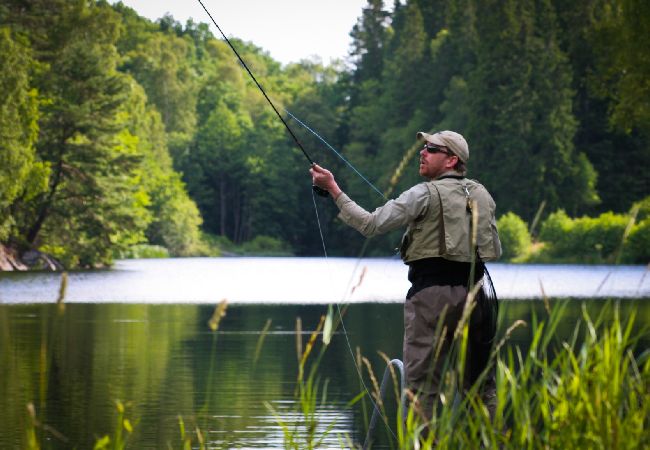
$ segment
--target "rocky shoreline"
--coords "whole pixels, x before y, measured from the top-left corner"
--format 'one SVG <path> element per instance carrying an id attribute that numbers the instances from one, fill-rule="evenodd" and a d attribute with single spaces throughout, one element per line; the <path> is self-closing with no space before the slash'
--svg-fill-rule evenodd
<path id="1" fill-rule="evenodd" d="M 56 271 L 64 270 L 63 265 L 50 255 L 36 250 L 29 250 L 21 254 L 15 249 L 0 244 L 0 271 L 24 271 L 33 270 Z"/>

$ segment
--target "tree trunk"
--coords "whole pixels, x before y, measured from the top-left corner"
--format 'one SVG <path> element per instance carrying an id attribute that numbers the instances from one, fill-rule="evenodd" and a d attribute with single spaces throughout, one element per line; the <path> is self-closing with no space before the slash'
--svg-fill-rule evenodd
<path id="1" fill-rule="evenodd" d="M 48 216 L 56 193 L 61 180 L 63 161 L 60 159 L 57 163 L 53 181 L 49 191 L 44 201 L 40 206 L 36 220 L 27 233 L 26 239 L 30 246 L 34 244 L 41 230 L 44 223 Z"/>
<path id="2" fill-rule="evenodd" d="M 226 236 L 226 210 L 227 212 L 226 203 L 226 183 L 224 178 L 222 177 L 220 181 L 219 187 L 220 197 L 220 233 L 222 236 Z"/>
<path id="3" fill-rule="evenodd" d="M 233 237 L 234 241 L 238 244 L 242 242 L 241 237 L 240 228 L 241 230 L 241 201 L 242 203 L 241 194 L 241 190 L 237 188 L 233 203 L 234 210 L 233 218 L 234 224 Z"/>

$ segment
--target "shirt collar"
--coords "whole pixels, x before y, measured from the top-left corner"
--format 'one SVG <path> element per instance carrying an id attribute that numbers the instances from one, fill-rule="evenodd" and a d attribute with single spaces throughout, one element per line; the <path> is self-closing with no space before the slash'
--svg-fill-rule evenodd
<path id="1" fill-rule="evenodd" d="M 463 174 L 454 170 L 450 170 L 450 171 L 445 172 L 440 175 L 433 180 L 437 180 L 445 178 L 452 178 L 450 177 L 457 178 L 464 178 Z"/>

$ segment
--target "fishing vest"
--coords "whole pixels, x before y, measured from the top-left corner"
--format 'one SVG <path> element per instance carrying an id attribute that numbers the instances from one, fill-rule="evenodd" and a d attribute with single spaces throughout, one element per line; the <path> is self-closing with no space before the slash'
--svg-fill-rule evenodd
<path id="1" fill-rule="evenodd" d="M 425 183 L 428 189 L 430 197 L 429 206 L 424 213 L 409 225 L 403 237 L 400 252 L 403 260 L 406 264 L 423 258 L 441 257 L 452 261 L 471 262 L 473 253 L 471 242 L 471 220 L 472 214 L 468 206 L 468 198 L 474 201 L 478 211 L 477 244 L 479 256 L 484 262 L 499 258 L 501 254 L 501 246 L 497 231 L 495 215 L 495 203 L 486 189 L 478 182 L 464 178 L 443 178 Z"/>

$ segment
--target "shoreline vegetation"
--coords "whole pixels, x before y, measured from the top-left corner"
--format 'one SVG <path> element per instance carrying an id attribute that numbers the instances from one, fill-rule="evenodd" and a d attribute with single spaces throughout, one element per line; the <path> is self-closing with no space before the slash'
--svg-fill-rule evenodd
<path id="1" fill-rule="evenodd" d="M 295 256 L 288 246 L 277 239 L 267 236 L 258 236 L 250 241 L 237 245 L 222 237 L 204 235 L 202 242 L 195 253 L 191 253 L 183 256 L 206 257 L 259 256 Z M 63 264 L 52 255 L 43 252 L 31 250 L 21 254 L 17 249 L 6 246 L 0 242 L 0 271 L 62 271 L 69 270 Z M 168 248 L 159 245 L 142 243 L 134 245 L 123 250 L 115 255 L 113 259 L 165 258 L 174 257 Z M 105 266 L 96 266 L 95 269 L 105 268 Z"/>
<path id="2" fill-rule="evenodd" d="M 634 203 L 630 211 L 625 214 L 617 214 L 610 211 L 595 217 L 586 216 L 571 218 L 561 209 L 549 214 L 547 218 L 538 224 L 536 219 L 529 225 L 512 211 L 498 218 L 497 225 L 503 248 L 502 260 L 515 263 L 564 263 L 587 264 L 648 264 L 650 260 L 650 196 L 639 202 Z M 536 217 L 540 216 L 542 207 Z"/>
<path id="3" fill-rule="evenodd" d="M 509 212 L 498 219 L 497 224 L 504 251 L 501 261 L 520 264 L 532 263 L 559 264 L 647 264 L 650 260 L 650 196 L 635 204 L 628 214 L 603 213 L 597 217 L 570 218 L 563 209 L 552 213 L 538 225 L 535 221 L 530 225 L 513 212 Z M 235 244 L 226 237 L 202 233 L 198 244 L 186 256 L 226 257 L 231 256 L 296 256 L 290 245 L 275 237 L 261 235 L 240 244 Z M 44 252 L 29 250 L 21 254 L 17 249 L 0 244 L 0 270 L 7 271 L 17 270 L 62 271 L 67 269 L 55 256 Z M 117 251 L 106 266 L 111 266 L 113 259 L 166 258 L 176 255 L 165 246 L 147 243 L 139 243 Z"/>
<path id="4" fill-rule="evenodd" d="M 109 267 L 115 258 L 130 257 L 248 254 L 321 255 L 318 224 L 327 237 L 329 255 L 383 256 L 395 249 L 400 233 L 390 233 L 367 242 L 341 224 L 330 200 L 313 199 L 305 160 L 226 44 L 212 33 L 208 24 L 188 20 L 184 25 L 168 15 L 152 22 L 121 2 L 34 0 L 29 8 L 17 0 L 0 4 L 0 229 L 2 269 L 87 269 Z M 449 0 L 433 8 L 430 2 L 407 0 L 393 6 L 374 0 L 364 5 L 352 30 L 349 57 L 326 65 L 317 57 L 282 65 L 258 44 L 232 38 L 232 43 L 278 107 L 300 120 L 288 122 L 315 161 L 333 170 L 348 195 L 370 211 L 381 202 L 374 191 L 300 123 L 307 124 L 381 191 L 402 192 L 418 182 L 416 131 L 453 129 L 463 133 L 472 148 L 467 174 L 486 186 L 497 203 L 508 259 L 517 262 L 647 263 L 650 258 L 650 222 L 648 218 L 650 130 L 647 44 L 650 3 L 624 0 L 484 3 L 476 0 Z M 524 222 L 531 244 L 521 229 Z"/>

